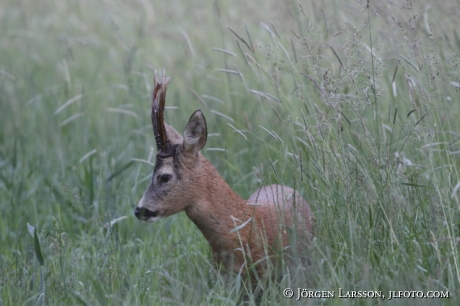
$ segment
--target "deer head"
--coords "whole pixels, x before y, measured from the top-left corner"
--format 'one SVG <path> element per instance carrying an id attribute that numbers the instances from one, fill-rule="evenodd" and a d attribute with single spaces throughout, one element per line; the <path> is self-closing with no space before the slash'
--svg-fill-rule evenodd
<path id="1" fill-rule="evenodd" d="M 186 126 L 183 137 L 175 130 L 170 126 L 164 123 L 164 111 L 166 91 L 169 78 L 165 78 L 163 73 L 163 80 L 159 82 L 155 72 L 151 115 L 154 135 L 156 140 L 157 152 L 155 165 L 151 181 L 149 185 L 135 210 L 136 217 L 143 221 L 153 222 L 163 217 L 169 216 L 179 212 L 187 208 L 191 203 L 193 197 L 190 191 L 190 184 L 193 183 L 194 169 L 198 167 L 200 156 L 200 151 L 205 145 L 207 138 L 207 128 L 205 119 L 203 114 L 200 110 L 196 110 L 190 118 Z"/>

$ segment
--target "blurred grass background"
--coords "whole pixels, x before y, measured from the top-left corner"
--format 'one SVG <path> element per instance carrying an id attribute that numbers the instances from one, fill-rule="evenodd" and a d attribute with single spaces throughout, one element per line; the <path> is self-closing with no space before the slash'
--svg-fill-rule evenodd
<path id="1" fill-rule="evenodd" d="M 441 290 L 450 292 L 450 299 L 392 300 L 392 304 L 457 305 L 460 285 L 459 246 L 460 241 L 459 166 L 460 63 L 459 2 L 455 0 L 414 2 L 402 1 L 324 1 L 217 1 L 206 3 L 179 1 L 19 1 L 3 0 L 0 9 L 0 305 L 164 305 L 234 305 L 241 293 L 238 280 L 227 283 L 213 271 L 208 243 L 183 213 L 150 225 L 135 220 L 133 211 L 150 179 L 155 152 L 149 112 L 154 70 L 163 71 L 172 78 L 168 89 L 166 121 L 181 132 L 195 108 L 204 110 L 210 135 L 204 154 L 238 193 L 246 198 L 262 184 L 279 183 L 297 188 L 312 206 L 317 222 L 317 236 L 310 255 L 311 266 L 300 276 L 285 274 L 278 283 L 269 282 L 259 302 L 263 305 L 296 303 L 281 296 L 282 288 L 296 285 L 314 290 L 411 290 Z M 384 305 L 385 299 L 309 299 L 301 302 L 316 305 Z M 106 223 L 127 216 L 110 226 Z"/>

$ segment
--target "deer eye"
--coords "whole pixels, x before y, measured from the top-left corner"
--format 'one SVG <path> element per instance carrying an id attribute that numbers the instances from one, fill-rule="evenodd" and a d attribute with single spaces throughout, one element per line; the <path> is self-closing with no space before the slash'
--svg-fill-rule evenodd
<path id="1" fill-rule="evenodd" d="M 169 182 L 172 177 L 172 175 L 168 174 L 163 174 L 159 176 L 158 179 L 160 183 L 165 183 Z"/>

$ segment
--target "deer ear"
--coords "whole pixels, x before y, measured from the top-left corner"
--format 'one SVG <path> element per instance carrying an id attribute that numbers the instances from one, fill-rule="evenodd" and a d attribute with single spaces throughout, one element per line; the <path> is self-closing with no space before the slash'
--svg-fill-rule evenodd
<path id="1" fill-rule="evenodd" d="M 192 115 L 189 120 L 186 127 L 184 132 L 183 147 L 184 151 L 190 153 L 196 153 L 200 151 L 205 145 L 207 140 L 207 129 L 206 122 L 205 118 L 203 114 L 200 110 L 196 110 Z"/>

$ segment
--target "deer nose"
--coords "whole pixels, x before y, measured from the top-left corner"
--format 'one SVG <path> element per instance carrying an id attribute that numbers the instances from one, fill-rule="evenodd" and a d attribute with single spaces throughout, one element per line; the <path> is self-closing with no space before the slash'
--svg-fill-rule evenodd
<path id="1" fill-rule="evenodd" d="M 134 212 L 135 216 L 139 219 L 141 219 L 142 213 L 142 208 L 136 207 Z"/>
<path id="2" fill-rule="evenodd" d="M 142 207 L 143 208 L 137 207 L 136 206 L 134 213 L 137 218 L 141 220 L 146 220 L 152 217 L 157 217 L 159 213 L 159 211 L 152 211 L 146 208 Z"/>

